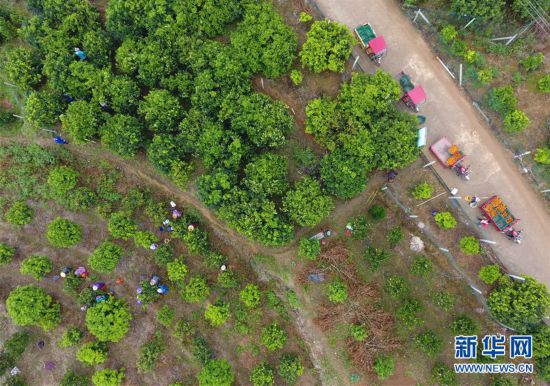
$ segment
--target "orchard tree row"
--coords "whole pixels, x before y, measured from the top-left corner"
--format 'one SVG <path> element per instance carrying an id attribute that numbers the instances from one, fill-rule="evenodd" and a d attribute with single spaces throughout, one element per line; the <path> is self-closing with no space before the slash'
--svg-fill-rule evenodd
<path id="1" fill-rule="evenodd" d="M 251 84 L 252 75 L 257 74 L 267 78 L 278 78 L 289 72 L 297 58 L 297 36 L 268 2 L 225 0 L 194 0 L 155 2 L 140 0 L 110 0 L 106 10 L 106 22 L 102 24 L 98 11 L 85 0 L 33 0 L 28 3 L 35 15 L 23 23 L 17 34 L 26 43 L 8 51 L 5 69 L 11 80 L 29 93 L 25 107 L 25 118 L 37 127 L 54 126 L 60 121 L 74 143 L 80 144 L 99 139 L 104 146 L 123 157 L 131 158 L 144 148 L 151 164 L 168 176 L 181 188 L 186 187 L 197 164 L 204 173 L 196 180 L 201 200 L 241 233 L 266 245 L 283 245 L 292 239 L 295 226 L 314 226 L 330 213 L 333 206 L 332 197 L 349 198 L 364 190 L 369 170 L 402 167 L 416 157 L 414 121 L 394 107 L 400 92 L 397 84 L 387 74 L 355 75 L 349 84 L 344 85 L 337 100 L 313 100 L 308 108 L 308 129 L 328 151 L 321 163 L 321 178 L 306 176 L 293 183 L 289 182 L 287 157 L 279 154 L 296 125 L 287 105 L 254 91 Z M 353 45 L 353 38 L 345 26 L 327 21 L 313 22 L 300 54 L 302 65 L 316 73 L 328 70 L 342 72 Z M 212 39 L 222 34 L 224 39 Z"/>

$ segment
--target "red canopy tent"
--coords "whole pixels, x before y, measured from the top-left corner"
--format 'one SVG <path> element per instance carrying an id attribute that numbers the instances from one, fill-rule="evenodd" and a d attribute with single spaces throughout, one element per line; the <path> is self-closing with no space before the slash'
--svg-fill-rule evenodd
<path id="1" fill-rule="evenodd" d="M 386 51 L 387 47 L 386 43 L 382 35 L 374 38 L 368 42 L 368 45 L 372 51 L 375 55 L 378 55 Z"/>
<path id="2" fill-rule="evenodd" d="M 416 86 L 406 94 L 409 97 L 413 104 L 418 106 L 420 104 L 426 100 L 426 95 L 422 87 L 420 86 Z"/>

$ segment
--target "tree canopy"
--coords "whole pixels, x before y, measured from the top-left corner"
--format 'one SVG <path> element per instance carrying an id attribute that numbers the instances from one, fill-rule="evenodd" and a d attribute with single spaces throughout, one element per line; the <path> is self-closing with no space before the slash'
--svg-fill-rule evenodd
<path id="1" fill-rule="evenodd" d="M 6 301 L 6 306 L 8 313 L 13 320 L 15 324 L 23 326 L 30 325 L 38 325 L 47 331 L 55 327 L 60 323 L 61 319 L 60 305 L 49 295 L 42 289 L 33 285 L 20 286 L 11 291 Z"/>
<path id="2" fill-rule="evenodd" d="M 132 318 L 128 305 L 122 300 L 111 297 L 109 299 L 95 305 L 87 310 L 86 315 L 86 325 L 91 334 L 101 341 L 107 341 L 118 342 L 125 336 L 129 329 L 129 325 Z"/>

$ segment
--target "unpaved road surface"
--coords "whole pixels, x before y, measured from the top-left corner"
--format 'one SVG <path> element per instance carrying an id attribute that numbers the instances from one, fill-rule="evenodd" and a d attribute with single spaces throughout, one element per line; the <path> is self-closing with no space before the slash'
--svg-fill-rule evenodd
<path id="1" fill-rule="evenodd" d="M 392 0 L 315 0 L 317 5 L 327 18 L 344 23 L 352 30 L 360 24 L 370 22 L 378 34 L 383 34 L 388 45 L 388 52 L 382 63 L 382 68 L 392 74 L 397 74 L 402 70 L 409 74 L 414 82 L 423 86 L 427 95 L 427 101 L 421 108 L 420 114 L 427 116 L 428 146 L 444 135 L 458 144 L 468 156 L 467 164 L 471 164 L 473 172 L 470 181 L 462 181 L 449 170 L 445 170 L 438 164 L 436 168 L 449 187 L 459 188 L 458 196 L 475 195 L 482 197 L 498 194 L 507 204 L 514 215 L 521 220 L 518 228 L 524 230 L 524 239 L 521 245 L 514 244 L 494 229 L 475 229 L 481 238 L 498 242 L 493 248 L 510 273 L 530 275 L 550 287 L 550 214 L 542 199 L 521 174 L 519 169 L 512 159 L 512 154 L 501 145 L 478 113 L 438 61 L 421 35 Z M 361 53 L 359 63 L 363 69 L 372 72 L 376 69 L 366 55 Z M 459 200 L 474 225 L 480 209 L 470 209 L 465 201 Z M 431 160 L 435 158 L 426 149 L 426 153 Z"/>

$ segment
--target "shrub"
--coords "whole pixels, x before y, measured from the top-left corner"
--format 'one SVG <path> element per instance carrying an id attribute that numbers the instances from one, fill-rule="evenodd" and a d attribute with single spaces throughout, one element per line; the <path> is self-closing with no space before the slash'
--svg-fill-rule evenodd
<path id="1" fill-rule="evenodd" d="M 39 54 L 32 49 L 21 47 L 14 47 L 7 51 L 4 66 L 3 66 L 8 76 L 8 78 L 18 86 L 25 90 L 29 90 L 38 85 L 42 77 L 41 74 L 41 63 Z"/>
<path id="2" fill-rule="evenodd" d="M 87 309 L 86 316 L 86 324 L 89 332 L 101 341 L 107 341 L 118 342 L 125 336 L 128 331 L 130 322 L 132 320 L 132 316 L 129 310 L 127 303 L 120 299 L 111 297 L 107 300 L 97 304 L 92 307 Z"/>
<path id="3" fill-rule="evenodd" d="M 300 71 L 296 70 L 292 70 L 290 74 L 290 78 L 293 84 L 297 86 L 301 84 L 303 80 L 303 75 Z"/>
<path id="4" fill-rule="evenodd" d="M 207 304 L 206 309 L 204 315 L 205 318 L 209 323 L 212 327 L 217 327 L 225 324 L 229 317 L 230 317 L 229 304 L 219 301 L 215 302 L 217 303 L 211 304 Z"/>
<path id="5" fill-rule="evenodd" d="M 299 246 L 299 251 L 298 253 L 300 257 L 304 257 L 310 260 L 316 260 L 319 255 L 321 251 L 321 245 L 319 240 L 317 239 L 305 238 L 301 238 Z"/>
<path id="6" fill-rule="evenodd" d="M 29 206 L 25 202 L 19 201 L 13 204 L 8 210 L 5 215 L 6 220 L 12 225 L 21 226 L 28 224 L 32 221 L 34 214 L 34 210 Z"/>
<path id="7" fill-rule="evenodd" d="M 123 240 L 127 240 L 135 235 L 137 230 L 137 226 L 129 217 L 131 216 L 125 212 L 115 212 L 110 216 L 108 224 L 108 229 L 111 235 L 116 238 L 122 238 Z"/>
<path id="8" fill-rule="evenodd" d="M 89 102 L 82 100 L 71 102 L 66 111 L 61 117 L 62 126 L 65 131 L 70 134 L 75 144 L 84 144 L 95 138 L 98 133 L 98 129 L 102 123 L 100 106 L 94 102 Z"/>
<path id="9" fill-rule="evenodd" d="M 149 280 L 145 280 L 140 282 L 139 287 L 139 293 L 137 298 L 141 305 L 146 306 L 154 302 L 159 299 L 161 295 L 157 291 L 158 287 L 155 285 L 151 285 Z"/>
<path id="10" fill-rule="evenodd" d="M 390 248 L 393 248 L 397 246 L 402 240 L 404 236 L 401 227 L 397 226 L 392 228 L 391 228 L 389 232 L 387 237 Z"/>
<path id="11" fill-rule="evenodd" d="M 139 150 L 144 144 L 145 140 L 141 123 L 137 118 L 127 115 L 117 114 L 108 118 L 105 125 L 101 131 L 101 141 L 104 146 L 124 158 L 133 158 Z"/>
<path id="12" fill-rule="evenodd" d="M 199 386 L 230 386 L 233 384 L 235 376 L 234 375 L 231 366 L 228 362 L 223 359 L 216 359 L 208 362 L 201 370 L 198 376 Z"/>
<path id="13" fill-rule="evenodd" d="M 541 52 L 534 54 L 527 57 L 519 61 L 519 64 L 528 72 L 534 71 L 541 67 L 544 62 L 544 56 L 542 52 Z"/>
<path id="14" fill-rule="evenodd" d="M 90 342 L 85 344 L 77 351 L 76 356 L 77 360 L 86 364 L 92 366 L 106 362 L 108 352 L 106 344 L 102 342 Z"/>
<path id="15" fill-rule="evenodd" d="M 351 324 L 350 327 L 350 334 L 352 338 L 358 341 L 363 341 L 368 337 L 368 333 L 366 325 L 363 323 L 359 324 Z"/>
<path id="16" fill-rule="evenodd" d="M 249 308 L 253 308 L 257 307 L 260 303 L 261 297 L 261 293 L 259 289 L 256 285 L 252 284 L 248 284 L 240 293 L 240 297 L 241 301 L 245 304 L 245 306 Z"/>
<path id="17" fill-rule="evenodd" d="M 476 76 L 479 83 L 484 86 L 489 84 L 491 83 L 493 79 L 495 74 L 495 70 L 491 67 L 489 67 L 477 71 Z"/>
<path id="18" fill-rule="evenodd" d="M 355 218 L 350 221 L 350 224 L 353 230 L 352 233 L 352 239 L 357 240 L 363 240 L 366 238 L 367 234 L 370 229 L 370 225 L 367 220 L 366 216 L 362 215 Z"/>
<path id="19" fill-rule="evenodd" d="M 346 283 L 338 279 L 329 284 L 327 295 L 330 302 L 335 303 L 343 303 L 348 297 L 348 287 Z"/>
<path id="20" fill-rule="evenodd" d="M 456 335 L 464 335 L 466 336 L 471 335 L 475 335 L 478 333 L 479 329 L 478 325 L 473 319 L 466 315 L 460 315 L 454 319 L 450 324 L 449 328 L 452 333 Z"/>
<path id="21" fill-rule="evenodd" d="M 208 253 L 205 257 L 205 261 L 208 266 L 214 268 L 218 269 L 227 262 L 227 257 L 222 254 L 213 251 Z"/>
<path id="22" fill-rule="evenodd" d="M 48 186 L 54 195 L 58 197 L 64 197 L 66 193 L 75 188 L 77 184 L 79 176 L 79 172 L 78 172 L 72 168 L 65 166 L 59 166 L 50 170 L 48 175 L 47 182 Z"/>
<path id="23" fill-rule="evenodd" d="M 166 264 L 167 270 L 167 275 L 170 281 L 177 283 L 182 283 L 188 273 L 188 269 L 187 265 L 183 262 L 183 258 L 179 257 Z"/>
<path id="24" fill-rule="evenodd" d="M 200 363 L 204 365 L 208 363 L 212 358 L 213 354 L 205 338 L 199 335 L 194 338 L 191 345 L 191 351 L 193 355 Z"/>
<path id="25" fill-rule="evenodd" d="M 146 249 L 149 249 L 152 244 L 157 242 L 158 240 L 157 236 L 151 232 L 141 231 L 139 231 L 135 233 L 134 237 L 134 241 L 135 245 Z"/>
<path id="26" fill-rule="evenodd" d="M 87 376 L 81 375 L 76 374 L 73 370 L 69 370 L 67 371 L 66 371 L 59 384 L 59 386 L 89 386 L 90 382 L 89 378 Z"/>
<path id="27" fill-rule="evenodd" d="M 522 333 L 526 331 L 528 327 L 539 323 L 542 318 L 547 315 L 550 307 L 550 295 L 545 285 L 527 276 L 523 282 L 515 281 L 506 276 L 502 276 L 499 280 L 495 289 L 490 293 L 487 301 L 489 308 L 495 317 L 503 323 Z"/>
<path id="28" fill-rule="evenodd" d="M 311 15 L 307 13 L 302 11 L 299 16 L 299 21 L 302 23 L 306 23 L 313 20 L 312 16 Z"/>
<path id="29" fill-rule="evenodd" d="M 270 351 L 274 351 L 283 348 L 286 342 L 287 338 L 287 333 L 280 326 L 274 323 L 262 329 L 261 338 L 261 343 Z"/>
<path id="30" fill-rule="evenodd" d="M 190 322 L 183 319 L 179 319 L 176 323 L 173 330 L 172 335 L 174 337 L 178 339 L 182 342 L 183 342 L 189 338 L 189 337 L 195 333 L 195 329 L 191 323 Z"/>
<path id="31" fill-rule="evenodd" d="M 13 248 L 4 243 L 0 243 L 0 265 L 2 265 L 7 264 L 11 262 L 15 254 L 15 248 Z"/>
<path id="32" fill-rule="evenodd" d="M 210 294 L 210 289 L 205 278 L 198 276 L 196 276 L 189 279 L 189 280 L 182 290 L 181 295 L 184 300 L 190 303 L 197 303 L 205 300 Z"/>
<path id="33" fill-rule="evenodd" d="M 456 373 L 450 369 L 443 363 L 436 363 L 433 368 L 431 374 L 431 378 L 434 384 L 442 385 L 447 386 L 453 386 L 457 384 L 456 379 Z"/>
<path id="34" fill-rule="evenodd" d="M 506 86 L 504 87 L 494 88 L 488 92 L 487 97 L 487 102 L 491 108 L 502 116 L 507 115 L 511 111 L 515 110 L 517 105 L 517 100 L 514 94 L 513 90 L 511 86 Z"/>
<path id="35" fill-rule="evenodd" d="M 432 294 L 432 301 L 433 301 L 435 305 L 439 307 L 445 311 L 449 311 L 453 308 L 454 304 L 455 301 L 453 296 L 447 292 L 445 291 L 439 291 Z"/>
<path id="36" fill-rule="evenodd" d="M 165 304 L 158 310 L 157 315 L 157 321 L 166 327 L 170 327 L 174 319 L 175 315 L 175 310 L 171 307 L 170 306 Z"/>
<path id="37" fill-rule="evenodd" d="M 440 228 L 445 229 L 451 229 L 456 227 L 458 223 L 457 222 L 457 221 L 454 217 L 450 212 L 440 212 L 436 214 L 434 218 L 436 223 Z"/>
<path id="38" fill-rule="evenodd" d="M 274 383 L 274 374 L 272 369 L 267 362 L 262 362 L 254 367 L 251 373 L 250 380 L 253 386 L 272 386 Z"/>
<path id="39" fill-rule="evenodd" d="M 64 348 L 71 347 L 80 344 L 83 336 L 83 332 L 76 327 L 68 327 L 63 334 L 58 344 L 59 347 Z"/>
<path id="40" fill-rule="evenodd" d="M 96 386 L 120 386 L 125 376 L 125 369 L 123 368 L 119 370 L 111 369 L 107 369 L 99 370 L 94 373 L 92 377 L 92 383 Z"/>
<path id="41" fill-rule="evenodd" d="M 80 241 L 82 234 L 81 228 L 78 224 L 74 223 L 69 220 L 58 217 L 51 222 L 48 226 L 46 235 L 49 242 L 54 246 L 60 248 L 67 248 L 76 245 Z"/>
<path id="42" fill-rule="evenodd" d="M 20 273 L 25 275 L 29 275 L 33 276 L 36 280 L 40 280 L 47 274 L 51 272 L 53 268 L 52 262 L 50 258 L 45 256 L 36 256 L 31 256 L 23 260 L 20 267 Z"/>
<path id="43" fill-rule="evenodd" d="M 433 186 L 430 184 L 426 182 L 421 182 L 414 187 L 411 192 L 412 196 L 417 199 L 421 200 L 425 200 L 431 198 L 433 194 Z"/>
<path id="44" fill-rule="evenodd" d="M 373 367 L 374 370 L 377 375 L 378 379 L 383 380 L 388 378 L 392 376 L 395 370 L 395 363 L 393 358 L 384 356 L 377 356 L 374 362 Z"/>
<path id="45" fill-rule="evenodd" d="M 173 247 L 169 244 L 161 244 L 154 252 L 152 257 L 155 263 L 160 266 L 165 266 L 170 262 L 174 260 Z"/>
<path id="46" fill-rule="evenodd" d="M 113 271 L 117 266 L 119 262 L 122 257 L 123 252 L 121 247 L 109 241 L 104 241 L 94 250 L 88 260 L 88 263 L 92 269 L 97 271 L 101 273 L 109 273 Z"/>
<path id="47" fill-rule="evenodd" d="M 433 272 L 433 265 L 431 261 L 427 258 L 423 256 L 417 256 L 413 261 L 410 266 L 410 270 L 414 275 L 422 277 L 426 277 Z"/>
<path id="48" fill-rule="evenodd" d="M 59 116 L 63 110 L 63 106 L 58 95 L 52 93 L 49 91 L 45 90 L 43 91 L 33 92 L 26 98 L 24 110 L 25 111 L 26 119 L 35 127 L 52 127 L 58 122 Z"/>
<path id="49" fill-rule="evenodd" d="M 460 241 L 459 245 L 462 252 L 468 255 L 474 255 L 479 254 L 481 250 L 480 245 L 478 239 L 474 236 L 464 236 Z"/>
<path id="50" fill-rule="evenodd" d="M 97 198 L 96 194 L 91 190 L 85 187 L 81 187 L 75 189 L 67 194 L 65 201 L 65 204 L 68 209 L 72 211 L 83 211 L 92 208 L 96 204 Z"/>
<path id="51" fill-rule="evenodd" d="M 440 30 L 440 35 L 443 41 L 448 44 L 451 43 L 457 38 L 458 34 L 455 27 L 451 25 L 446 25 Z"/>
<path id="52" fill-rule="evenodd" d="M 498 265 L 494 264 L 495 265 L 488 265 L 481 267 L 478 274 L 479 278 L 485 283 L 489 285 L 491 285 L 497 281 L 501 276 L 500 268 Z"/>
<path id="53" fill-rule="evenodd" d="M 372 219 L 377 220 L 381 220 L 385 218 L 386 217 L 386 213 L 385 209 L 381 206 L 377 204 L 374 204 L 370 207 L 368 212 Z"/>
<path id="54" fill-rule="evenodd" d="M 136 365 L 138 371 L 143 372 L 149 372 L 153 370 L 156 366 L 161 356 L 165 349 L 165 347 L 162 336 L 163 335 L 157 334 L 153 339 L 141 346 L 138 357 Z"/>
<path id="55" fill-rule="evenodd" d="M 420 325 L 425 321 L 421 318 L 416 315 L 423 310 L 423 307 L 419 300 L 413 299 L 408 299 L 397 309 L 397 318 L 404 323 L 407 327 L 412 328 L 416 327 Z"/>
<path id="56" fill-rule="evenodd" d="M 25 286 L 19 286 L 11 291 L 6 301 L 6 307 L 8 312 L 14 323 L 21 326 L 32 325 L 38 325 L 47 331 L 57 326 L 61 320 L 60 305 L 56 302 L 43 290 L 33 285 L 27 285 Z"/>
<path id="57" fill-rule="evenodd" d="M 377 271 L 383 263 L 387 261 L 390 255 L 390 253 L 386 250 L 378 248 L 372 246 L 368 246 L 364 253 L 364 257 L 369 264 L 369 270 L 373 272 Z"/>
<path id="58" fill-rule="evenodd" d="M 389 275 L 385 282 L 384 287 L 384 291 L 388 293 L 391 297 L 396 298 L 402 298 L 406 297 L 409 293 L 409 288 L 405 279 L 402 277 L 395 275 Z"/>
<path id="59" fill-rule="evenodd" d="M 235 288 L 238 286 L 239 282 L 233 270 L 229 269 L 226 270 L 219 273 L 218 272 L 218 276 L 217 280 L 219 284 L 222 288 L 229 289 Z"/>
<path id="60" fill-rule="evenodd" d="M 282 355 L 277 368 L 279 376 L 289 385 L 294 385 L 297 381 L 299 377 L 303 374 L 304 368 L 299 357 L 293 354 L 286 353 Z"/>
<path id="61" fill-rule="evenodd" d="M 550 74 L 546 74 L 539 79 L 537 83 L 538 90 L 542 92 L 543 93 L 550 93 Z"/>
<path id="62" fill-rule="evenodd" d="M 550 147 L 546 147 L 548 148 L 537 148 L 534 156 L 534 160 L 539 163 L 545 165 L 550 165 Z"/>
<path id="63" fill-rule="evenodd" d="M 188 250 L 190 254 L 195 255 L 203 255 L 209 252 L 210 248 L 208 237 L 208 233 L 200 229 L 196 229 L 191 232 L 187 232 L 183 237 L 183 240 L 186 245 Z"/>
<path id="64" fill-rule="evenodd" d="M 526 114 L 520 110 L 513 110 L 505 116 L 504 121 L 504 131 L 511 134 L 521 132 L 529 125 L 530 121 Z"/>
<path id="65" fill-rule="evenodd" d="M 424 352 L 427 356 L 432 357 L 436 356 L 441 350 L 442 344 L 442 339 L 435 334 L 432 330 L 426 330 L 416 336 L 413 340 L 415 347 Z"/>

